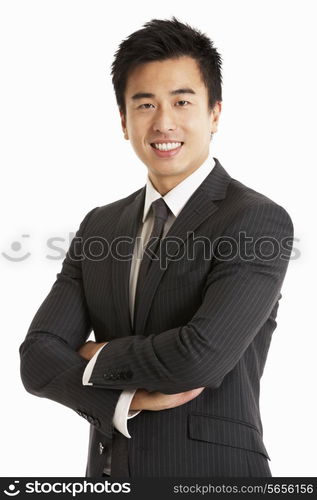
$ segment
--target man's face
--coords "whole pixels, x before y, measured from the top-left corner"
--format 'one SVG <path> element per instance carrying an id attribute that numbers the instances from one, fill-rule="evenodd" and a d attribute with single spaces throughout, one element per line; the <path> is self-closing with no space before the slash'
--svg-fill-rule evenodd
<path id="1" fill-rule="evenodd" d="M 121 120 L 125 138 L 130 140 L 137 155 L 148 168 L 150 180 L 158 181 L 169 178 L 171 183 L 175 185 L 189 175 L 201 165 L 208 156 L 211 134 L 217 131 L 217 125 L 221 109 L 221 103 L 217 103 L 212 112 L 208 106 L 208 91 L 201 77 L 197 63 L 192 57 L 184 56 L 179 58 L 145 63 L 136 67 L 129 75 L 125 92 L 126 116 L 121 113 Z"/>

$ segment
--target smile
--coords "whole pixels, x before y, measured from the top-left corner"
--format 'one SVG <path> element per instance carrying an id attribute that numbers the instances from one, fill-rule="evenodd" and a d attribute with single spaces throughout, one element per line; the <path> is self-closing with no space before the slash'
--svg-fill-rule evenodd
<path id="1" fill-rule="evenodd" d="M 181 142 L 170 142 L 166 143 L 151 143 L 151 146 L 156 148 L 157 149 L 161 150 L 159 151 L 164 151 L 171 150 L 179 148 L 182 144 Z"/>
<path id="2" fill-rule="evenodd" d="M 156 155 L 160 157 L 168 157 L 175 156 L 181 149 L 184 143 L 182 142 L 166 142 L 162 143 L 156 142 L 158 143 L 151 143 L 151 146 Z"/>

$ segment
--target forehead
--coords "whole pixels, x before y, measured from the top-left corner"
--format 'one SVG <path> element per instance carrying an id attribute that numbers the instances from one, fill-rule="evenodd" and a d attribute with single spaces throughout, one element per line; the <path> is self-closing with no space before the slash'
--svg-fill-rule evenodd
<path id="1" fill-rule="evenodd" d="M 191 88 L 198 92 L 202 92 L 206 89 L 196 60 L 188 56 L 181 56 L 183 57 L 150 62 L 139 65 L 131 71 L 127 79 L 126 92 L 126 96 L 130 97 L 137 92 L 150 92 L 154 94 L 158 92 L 169 92 L 178 88 Z"/>

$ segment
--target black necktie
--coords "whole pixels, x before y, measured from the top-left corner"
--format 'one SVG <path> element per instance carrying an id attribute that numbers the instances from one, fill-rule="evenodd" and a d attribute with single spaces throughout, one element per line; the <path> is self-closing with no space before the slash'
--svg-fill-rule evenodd
<path id="1" fill-rule="evenodd" d="M 135 326 L 136 313 L 139 303 L 140 297 L 145 280 L 152 261 L 157 256 L 157 252 L 162 238 L 165 223 L 169 214 L 169 210 L 163 198 L 160 198 L 153 202 L 151 206 L 154 216 L 154 222 L 151 234 L 147 243 L 143 256 L 138 275 L 137 285 L 134 304 L 134 324 Z"/>
<path id="2" fill-rule="evenodd" d="M 154 201 L 151 206 L 154 214 L 154 222 L 152 231 L 143 254 L 143 256 L 139 271 L 134 306 L 134 322 L 136 317 L 136 308 L 138 305 L 141 291 L 149 268 L 159 246 L 164 230 L 164 225 L 167 219 L 169 213 L 169 209 L 162 197 Z M 128 439 L 120 432 L 116 430 L 113 437 L 112 444 L 111 477 L 129 477 L 128 450 Z"/>

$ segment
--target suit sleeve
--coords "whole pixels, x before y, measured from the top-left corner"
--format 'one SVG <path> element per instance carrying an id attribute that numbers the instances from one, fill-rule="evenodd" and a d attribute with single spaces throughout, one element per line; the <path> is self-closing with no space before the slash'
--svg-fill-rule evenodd
<path id="1" fill-rule="evenodd" d="M 127 420 L 137 415 L 141 411 L 129 411 L 130 406 L 136 390 L 134 389 L 132 390 L 126 390 L 122 391 L 117 403 L 114 414 L 113 419 L 113 426 L 120 432 L 128 438 L 131 438 L 127 426 Z M 89 384 L 89 380 L 98 356 L 102 349 L 106 348 L 106 344 L 99 349 L 89 361 L 84 371 L 82 381 L 83 385 L 94 385 L 90 383 Z"/>
<path id="2" fill-rule="evenodd" d="M 201 305 L 188 323 L 154 335 L 142 336 L 138 335 L 113 339 L 100 353 L 89 381 L 96 387 L 118 388 L 122 389 L 143 388 L 149 391 L 159 391 L 169 394 L 181 392 L 200 387 L 218 388 L 227 374 L 233 369 L 270 315 L 274 306 L 280 297 L 280 292 L 287 268 L 292 248 L 293 236 L 293 225 L 288 213 L 280 206 L 271 202 L 246 208 L 236 217 L 219 240 L 205 285 Z M 124 371 L 126 376 L 124 381 L 111 377 L 111 372 Z M 238 246 L 236 253 L 229 251 L 235 241 Z M 243 235 L 248 238 L 249 244 L 242 246 Z"/>
<path id="3" fill-rule="evenodd" d="M 26 390 L 34 395 L 50 399 L 71 408 L 111 439 L 112 433 L 112 420 L 116 405 L 121 391 L 115 388 L 107 390 L 82 385 L 82 378 L 84 370 L 88 362 L 76 352 L 87 339 L 92 329 L 91 325 L 82 282 L 81 247 L 85 227 L 91 215 L 97 209 L 93 209 L 83 220 L 72 242 L 62 265 L 61 271 L 47 296 L 36 313 L 28 330 L 26 337 L 19 350 L 21 360 L 20 365 L 21 379 Z"/>

